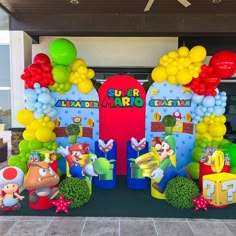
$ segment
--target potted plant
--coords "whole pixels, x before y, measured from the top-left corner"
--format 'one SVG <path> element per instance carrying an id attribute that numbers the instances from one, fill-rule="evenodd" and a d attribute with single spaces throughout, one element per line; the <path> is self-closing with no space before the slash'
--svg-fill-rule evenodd
<path id="1" fill-rule="evenodd" d="M 77 138 L 80 132 L 80 127 L 76 124 L 70 124 L 66 127 L 65 131 L 69 138 L 69 143 L 71 144 L 75 144 L 77 140 Z"/>
<path id="2" fill-rule="evenodd" d="M 172 134 L 173 130 L 173 128 L 176 124 L 176 118 L 174 116 L 170 115 L 167 115 L 163 117 L 162 122 L 163 125 L 165 129 L 165 133 L 168 135 Z"/>
<path id="3" fill-rule="evenodd" d="M 91 196 L 91 195 L 88 184 L 87 183 L 85 179 L 80 179 L 72 177 L 67 177 L 66 179 L 62 180 L 58 187 L 59 189 L 59 193 L 57 197 L 60 198 L 58 197 L 62 194 L 66 200 L 70 200 L 74 201 L 69 205 L 69 208 L 78 208 L 88 202 Z"/>

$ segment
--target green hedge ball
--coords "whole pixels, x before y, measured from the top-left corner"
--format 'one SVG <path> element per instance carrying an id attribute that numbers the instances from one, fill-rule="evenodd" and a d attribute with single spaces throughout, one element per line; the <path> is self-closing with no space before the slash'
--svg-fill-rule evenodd
<path id="1" fill-rule="evenodd" d="M 77 52 L 76 48 L 72 42 L 68 40 L 63 38 L 59 38 L 59 39 L 54 40 L 51 44 L 49 48 L 49 53 L 54 63 L 61 65 L 67 65 L 65 66 L 72 64 L 72 62 L 76 59 L 77 53 Z"/>

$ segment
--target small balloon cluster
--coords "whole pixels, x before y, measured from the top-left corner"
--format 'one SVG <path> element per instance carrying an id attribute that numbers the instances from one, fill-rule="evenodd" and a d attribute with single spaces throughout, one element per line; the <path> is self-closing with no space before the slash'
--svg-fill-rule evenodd
<path id="1" fill-rule="evenodd" d="M 197 104 L 197 105 L 194 112 L 192 116 L 192 123 L 196 124 L 201 121 L 202 121 L 204 117 L 208 117 L 212 115 L 219 116 L 223 115 L 225 112 L 225 110 L 227 98 L 226 92 L 222 91 L 223 92 L 219 92 L 217 88 L 216 91 L 215 89 L 217 96 L 207 96 L 195 94 L 193 94 L 192 99 L 193 102 Z"/>
<path id="2" fill-rule="evenodd" d="M 27 109 L 34 112 L 34 116 L 37 120 L 37 118 L 41 118 L 46 115 L 50 117 L 50 118 L 54 118 L 56 116 L 57 112 L 55 108 L 54 107 L 56 102 L 54 98 L 52 97 L 48 88 L 43 87 L 41 88 L 39 83 L 35 83 L 34 85 L 34 89 L 25 89 L 24 94 L 25 101 L 25 105 L 26 109 Z"/>
<path id="3" fill-rule="evenodd" d="M 178 49 L 178 51 L 171 51 L 167 53 L 169 54 L 163 55 L 160 59 L 160 65 L 154 68 L 151 74 L 152 79 L 156 82 L 162 82 L 166 80 L 171 84 L 174 85 L 178 84 L 185 85 L 189 84 L 192 80 L 192 78 L 197 78 L 201 70 L 202 61 L 206 58 L 206 49 L 201 46 L 195 46 L 190 51 L 187 47 L 183 46 Z"/>
<path id="4" fill-rule="evenodd" d="M 33 58 L 33 62 L 29 67 L 24 69 L 24 73 L 21 75 L 21 79 L 25 81 L 25 84 L 27 88 L 34 88 L 34 85 L 35 83 L 39 83 L 41 87 L 47 87 L 54 84 L 54 81 L 52 77 L 52 72 L 51 74 L 52 68 L 51 63 L 49 58 L 46 54 L 42 53 L 39 53 Z"/>
<path id="5" fill-rule="evenodd" d="M 76 59 L 77 53 L 76 47 L 72 42 L 64 38 L 60 38 L 53 41 L 50 46 L 49 51 L 50 56 L 53 61 L 52 65 L 53 65 L 52 73 L 53 75 L 53 79 L 55 83 L 49 87 L 50 90 L 62 94 L 70 90 L 72 85 L 72 83 L 77 85 L 78 90 L 82 93 L 86 94 L 92 91 L 93 87 L 93 83 L 91 81 L 95 74 L 93 70 L 88 68 L 85 62 L 81 58 Z"/>
<path id="6" fill-rule="evenodd" d="M 87 68 L 86 62 L 80 58 L 77 58 L 73 63 L 71 68 L 72 70 L 70 74 L 70 82 L 78 85 L 77 86 L 77 87 L 80 92 L 83 93 L 87 94 L 91 92 L 93 88 L 93 84 L 91 81 L 91 79 L 93 79 L 95 75 L 94 70 Z"/>

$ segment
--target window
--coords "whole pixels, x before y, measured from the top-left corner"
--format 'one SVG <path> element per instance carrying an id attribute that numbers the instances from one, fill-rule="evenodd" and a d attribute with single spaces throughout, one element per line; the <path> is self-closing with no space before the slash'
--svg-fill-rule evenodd
<path id="1" fill-rule="evenodd" d="M 9 45 L 0 45 L 0 95 L 1 99 L 0 100 L 0 130 L 9 129 L 11 126 L 11 92 L 10 71 L 10 56 Z"/>
<path id="2" fill-rule="evenodd" d="M 9 17 L 1 8 L 0 11 L 0 30 L 9 30 Z"/>

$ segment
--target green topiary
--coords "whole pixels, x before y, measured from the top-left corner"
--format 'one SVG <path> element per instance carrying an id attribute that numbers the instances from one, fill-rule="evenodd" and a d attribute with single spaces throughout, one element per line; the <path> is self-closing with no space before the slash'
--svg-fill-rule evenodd
<path id="1" fill-rule="evenodd" d="M 197 198 L 199 195 L 199 189 L 196 183 L 192 180 L 182 177 L 178 176 L 170 181 L 167 186 L 165 192 L 166 197 L 166 201 L 171 205 L 177 208 L 193 208 L 195 204 L 192 200 L 192 198 Z"/>
<path id="2" fill-rule="evenodd" d="M 176 124 L 176 118 L 174 116 L 170 115 L 167 115 L 163 117 L 162 122 L 162 123 L 164 127 L 174 127 Z"/>
<path id="3" fill-rule="evenodd" d="M 85 179 L 80 179 L 72 177 L 69 177 L 65 179 L 59 184 L 59 190 L 58 199 L 61 193 L 62 194 L 66 200 L 70 200 L 74 201 L 69 205 L 69 208 L 78 208 L 82 206 L 84 204 L 89 201 L 91 195 L 90 194 L 89 188 L 87 183 Z"/>

